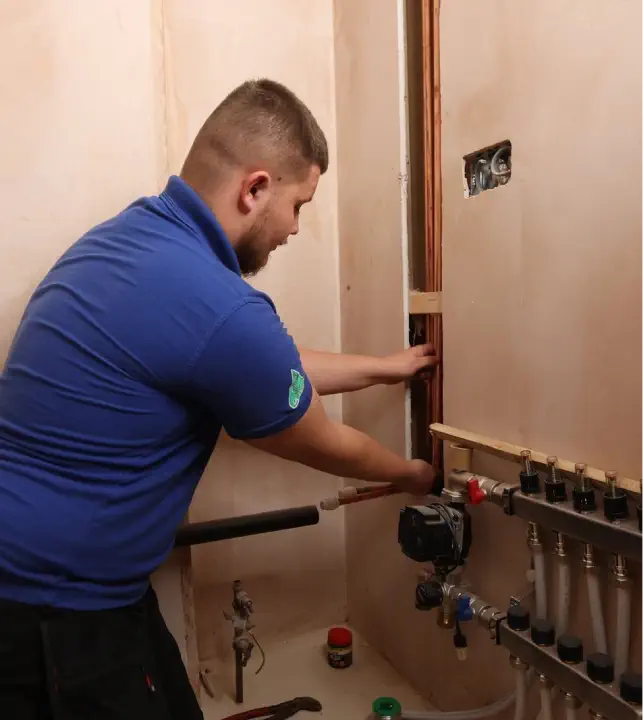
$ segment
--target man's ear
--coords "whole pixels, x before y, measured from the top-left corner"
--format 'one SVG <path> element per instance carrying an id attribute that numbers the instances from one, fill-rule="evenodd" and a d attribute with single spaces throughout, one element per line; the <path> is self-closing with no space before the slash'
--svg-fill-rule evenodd
<path id="1" fill-rule="evenodd" d="M 253 172 L 245 177 L 242 184 L 239 199 L 240 210 L 246 215 L 261 209 L 266 204 L 270 192 L 272 188 L 272 178 L 268 172 L 262 170 Z"/>

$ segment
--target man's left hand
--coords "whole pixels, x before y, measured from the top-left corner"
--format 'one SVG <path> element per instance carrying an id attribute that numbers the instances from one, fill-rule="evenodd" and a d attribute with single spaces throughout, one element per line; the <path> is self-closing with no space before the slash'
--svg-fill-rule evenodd
<path id="1" fill-rule="evenodd" d="M 419 374 L 424 375 L 430 371 L 440 362 L 436 356 L 434 347 L 430 344 L 414 346 L 386 358 L 387 367 L 386 380 L 387 384 L 393 384 L 407 380 Z"/>

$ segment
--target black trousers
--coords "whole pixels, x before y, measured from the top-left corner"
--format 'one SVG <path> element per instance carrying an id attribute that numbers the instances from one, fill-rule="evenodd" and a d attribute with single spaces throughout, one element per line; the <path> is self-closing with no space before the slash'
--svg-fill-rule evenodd
<path id="1" fill-rule="evenodd" d="M 162 617 L 154 591 L 150 589 L 143 599 L 131 606 L 101 611 L 72 611 L 32 606 L 0 600 L 0 720 L 204 720 L 190 683 L 178 648 Z"/>

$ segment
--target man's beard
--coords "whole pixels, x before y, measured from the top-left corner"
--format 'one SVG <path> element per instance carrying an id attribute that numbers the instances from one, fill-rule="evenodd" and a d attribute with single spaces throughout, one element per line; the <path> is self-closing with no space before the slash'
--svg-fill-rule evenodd
<path id="1" fill-rule="evenodd" d="M 254 276 L 267 264 L 269 257 L 269 250 L 265 250 L 265 244 L 262 239 L 262 233 L 265 227 L 268 207 L 266 210 L 257 220 L 253 226 L 236 244 L 235 251 L 239 264 L 242 275 L 246 277 Z"/>

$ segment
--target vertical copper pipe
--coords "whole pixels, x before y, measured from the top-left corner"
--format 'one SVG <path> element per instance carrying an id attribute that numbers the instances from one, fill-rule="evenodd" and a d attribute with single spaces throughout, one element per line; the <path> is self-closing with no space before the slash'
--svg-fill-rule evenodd
<path id="1" fill-rule="evenodd" d="M 442 291 L 442 250 L 441 139 L 440 133 L 441 115 L 439 49 L 439 22 L 440 0 L 422 0 L 422 43 L 424 99 L 425 182 L 425 229 L 426 251 L 425 286 L 426 291 Z M 434 422 L 442 422 L 442 400 L 443 373 L 441 363 L 432 375 L 427 387 L 427 425 L 426 432 L 427 448 L 431 447 L 431 459 L 434 467 L 441 469 L 443 461 L 441 441 L 430 434 L 429 425 Z M 442 357 L 442 315 L 428 315 L 425 320 L 426 339 L 435 346 L 438 357 Z"/>
<path id="2" fill-rule="evenodd" d="M 433 178 L 432 163 L 433 149 L 432 94 L 432 68 L 433 64 L 432 53 L 432 8 L 433 0 L 422 0 L 422 60 L 423 74 L 423 123 L 425 176 L 425 203 L 424 224 L 426 249 L 425 254 L 425 291 L 431 291 L 433 284 L 434 241 L 433 234 L 434 227 L 433 220 Z M 434 372 L 426 386 L 426 417 L 425 442 L 432 461 L 436 465 L 435 444 L 428 428 L 435 419 L 434 409 L 435 379 L 438 372 Z M 432 316 L 428 315 L 424 317 L 425 325 L 425 340 L 432 342 L 434 334 Z"/>
<path id="3" fill-rule="evenodd" d="M 432 74 L 432 92 L 433 106 L 432 111 L 433 133 L 433 169 L 432 176 L 434 200 L 433 204 L 434 214 L 434 230 L 433 234 L 434 252 L 434 265 L 433 290 L 442 291 L 442 194 L 441 171 L 441 99 L 440 76 L 440 45 L 439 26 L 440 0 L 432 0 L 432 55 L 433 59 Z M 436 422 L 443 422 L 443 372 L 441 363 L 437 368 L 434 375 L 435 393 L 434 416 Z M 442 357 L 443 343 L 442 328 L 443 324 L 442 315 L 434 315 L 433 319 L 435 326 L 433 332 L 433 339 L 438 357 Z M 442 467 L 443 461 L 442 452 L 442 444 L 437 438 L 433 438 L 434 446 L 434 456 L 437 461 L 437 466 Z"/>

